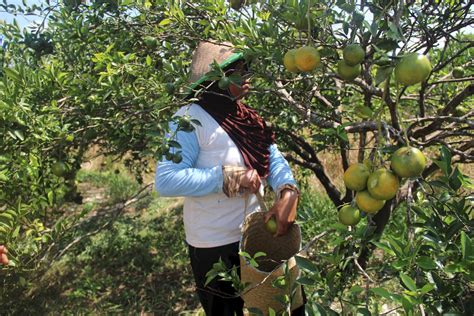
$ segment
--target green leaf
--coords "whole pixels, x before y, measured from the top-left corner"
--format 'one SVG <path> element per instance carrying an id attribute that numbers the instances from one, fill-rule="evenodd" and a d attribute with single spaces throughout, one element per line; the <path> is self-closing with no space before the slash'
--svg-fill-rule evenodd
<path id="1" fill-rule="evenodd" d="M 425 294 L 431 291 L 435 288 L 435 285 L 431 283 L 429 283 L 425 284 L 420 290 L 420 293 L 423 294 Z"/>
<path id="2" fill-rule="evenodd" d="M 400 275 L 400 277 L 404 285 L 410 290 L 416 292 L 417 288 L 414 280 L 409 276 L 401 272 Z"/>
<path id="3" fill-rule="evenodd" d="M 166 19 L 161 20 L 159 24 L 157 25 L 161 26 L 164 26 L 169 24 L 173 21 L 169 18 L 164 18 Z"/>
<path id="4" fill-rule="evenodd" d="M 150 56 L 148 55 L 147 54 L 146 61 L 146 65 L 151 66 L 152 64 L 152 60 Z"/>
<path id="5" fill-rule="evenodd" d="M 392 300 L 392 296 L 385 288 L 377 287 L 379 288 L 374 288 L 370 289 L 370 291 L 377 295 L 387 299 Z"/>
<path id="6" fill-rule="evenodd" d="M 349 291 L 351 293 L 355 294 L 360 293 L 364 291 L 364 289 L 358 285 L 354 285 L 354 287 L 353 285 Z"/>
<path id="7" fill-rule="evenodd" d="M 249 311 L 250 315 L 255 316 L 264 316 L 263 312 L 259 309 L 257 308 L 252 307 L 248 308 L 248 313 Z"/>
<path id="8" fill-rule="evenodd" d="M 426 270 L 430 270 L 438 268 L 434 260 L 427 256 L 421 256 L 416 259 L 417 264 L 423 269 Z"/>
<path id="9" fill-rule="evenodd" d="M 402 295 L 401 302 L 403 307 L 406 313 L 408 313 L 413 309 L 414 305 L 411 300 L 408 296 L 404 295 L 403 297 Z"/>
<path id="10" fill-rule="evenodd" d="M 370 311 L 368 309 L 364 308 L 358 308 L 356 312 L 356 316 L 370 316 L 372 315 Z"/>
<path id="11" fill-rule="evenodd" d="M 7 76 L 8 77 L 19 83 L 21 83 L 21 78 L 18 72 L 12 69 L 8 68 L 3 68 L 2 70 Z"/>
<path id="12" fill-rule="evenodd" d="M 296 262 L 299 267 L 303 269 L 307 270 L 311 272 L 317 272 L 318 270 L 317 266 L 310 260 L 304 257 L 299 256 L 295 256 Z"/>
<path id="13" fill-rule="evenodd" d="M 394 68 L 390 66 L 386 66 L 388 67 L 379 67 L 377 68 L 377 72 L 375 78 L 375 85 L 377 86 L 388 78 L 389 78 Z"/>
<path id="14" fill-rule="evenodd" d="M 178 148 L 178 149 L 182 148 L 180 144 L 177 141 L 171 140 L 168 143 L 168 145 L 171 147 Z"/>
<path id="15" fill-rule="evenodd" d="M 474 251 L 471 240 L 463 230 L 461 233 L 461 250 L 463 259 L 469 260 L 473 260 L 474 258 Z"/>
<path id="16" fill-rule="evenodd" d="M 301 277 L 297 279 L 296 282 L 300 284 L 310 286 L 314 286 L 316 283 L 316 281 L 311 278 L 307 277 Z"/>

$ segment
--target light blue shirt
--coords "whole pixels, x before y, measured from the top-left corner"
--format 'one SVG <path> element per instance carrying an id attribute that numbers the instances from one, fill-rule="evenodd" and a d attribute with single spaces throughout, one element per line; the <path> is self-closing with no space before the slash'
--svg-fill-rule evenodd
<path id="1" fill-rule="evenodd" d="M 181 146 L 182 162 L 176 163 L 167 160 L 163 157 L 161 162 L 159 162 L 156 170 L 155 181 L 155 187 L 161 196 L 190 196 L 195 197 L 204 196 L 213 193 L 218 193 L 222 192 L 223 180 L 222 166 L 215 166 L 211 168 L 196 168 L 195 166 L 200 150 L 198 140 L 195 131 L 191 132 L 187 132 L 179 131 L 176 135 L 176 140 Z M 270 153 L 269 166 L 269 175 L 266 180 L 275 192 L 276 192 L 280 186 L 287 184 L 297 186 L 288 163 L 275 144 L 271 144 L 269 148 Z M 176 125 L 172 122 L 169 127 L 173 133 L 176 129 Z"/>

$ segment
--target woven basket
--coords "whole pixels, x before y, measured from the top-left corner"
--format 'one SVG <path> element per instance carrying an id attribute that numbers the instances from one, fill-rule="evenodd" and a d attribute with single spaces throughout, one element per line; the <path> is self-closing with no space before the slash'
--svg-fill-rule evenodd
<path id="1" fill-rule="evenodd" d="M 275 237 L 265 229 L 264 218 L 266 212 L 255 212 L 246 216 L 242 229 L 242 237 L 240 245 L 240 250 L 249 254 L 253 257 L 257 252 L 264 252 L 266 256 L 257 258 L 258 268 L 252 267 L 243 256 L 240 257 L 241 269 L 241 281 L 251 283 L 244 291 L 242 295 L 246 308 L 259 308 L 266 316 L 270 307 L 277 312 L 285 310 L 284 305 L 274 298 L 288 293 L 293 287 L 299 275 L 299 269 L 296 263 L 294 256 L 300 250 L 301 244 L 301 232 L 298 224 L 293 224 L 284 236 Z M 276 278 L 285 274 L 284 268 L 282 263 L 287 260 L 291 280 L 287 280 L 287 287 L 283 289 L 272 286 L 272 283 Z M 303 305 L 303 300 L 301 286 L 298 285 L 292 299 L 292 310 Z"/>

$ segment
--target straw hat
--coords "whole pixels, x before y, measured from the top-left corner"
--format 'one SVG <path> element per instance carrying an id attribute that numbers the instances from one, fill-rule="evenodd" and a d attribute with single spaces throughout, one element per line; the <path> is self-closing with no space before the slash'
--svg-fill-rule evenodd
<path id="1" fill-rule="evenodd" d="M 215 61 L 217 62 L 222 69 L 243 58 L 243 53 L 235 53 L 232 43 L 226 42 L 220 44 L 213 42 L 200 42 L 193 54 L 190 70 L 189 82 L 191 83 L 189 89 L 192 90 L 202 83 L 209 79 L 206 75 L 211 69 L 210 65 Z"/>

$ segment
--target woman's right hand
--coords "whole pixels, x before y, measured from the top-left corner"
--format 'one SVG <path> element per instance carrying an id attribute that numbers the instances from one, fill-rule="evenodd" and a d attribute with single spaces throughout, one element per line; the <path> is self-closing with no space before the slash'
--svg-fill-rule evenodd
<path id="1" fill-rule="evenodd" d="M 250 169 L 243 173 L 240 179 L 240 188 L 245 190 L 246 192 L 250 193 L 254 193 L 258 192 L 261 185 L 261 181 L 260 177 L 255 169 Z"/>
<path id="2" fill-rule="evenodd" d="M 8 265 L 9 261 L 7 254 L 8 252 L 7 248 L 3 245 L 0 245 L 0 265 Z"/>

